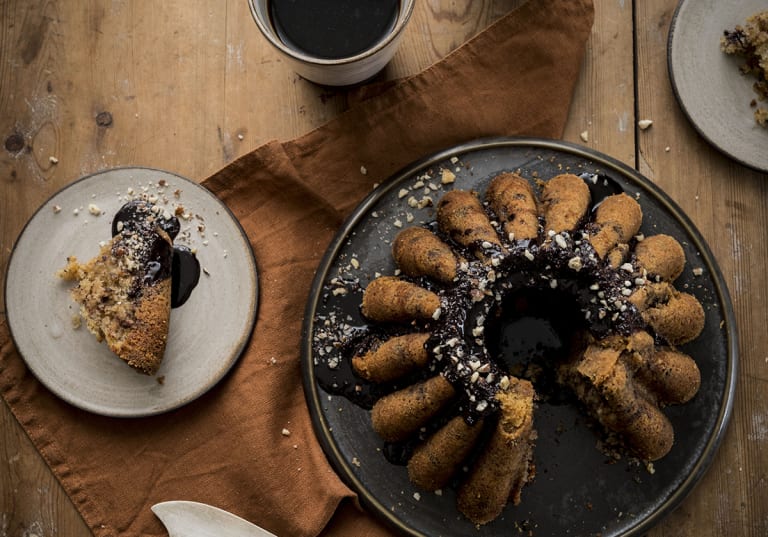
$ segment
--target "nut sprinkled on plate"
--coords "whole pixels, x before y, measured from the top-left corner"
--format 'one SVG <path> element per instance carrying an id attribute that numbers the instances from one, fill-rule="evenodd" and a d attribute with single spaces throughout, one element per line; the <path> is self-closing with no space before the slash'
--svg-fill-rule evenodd
<path id="1" fill-rule="evenodd" d="M 639 121 L 638 122 L 638 126 L 641 130 L 645 130 L 652 126 L 653 122 L 652 120 L 648 119 L 644 119 Z"/>

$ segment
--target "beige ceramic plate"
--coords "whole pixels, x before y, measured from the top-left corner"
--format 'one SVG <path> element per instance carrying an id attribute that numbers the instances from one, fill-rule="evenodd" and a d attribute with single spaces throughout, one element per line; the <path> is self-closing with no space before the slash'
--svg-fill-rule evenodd
<path id="1" fill-rule="evenodd" d="M 742 59 L 720 52 L 719 42 L 724 30 L 743 24 L 750 15 L 768 8 L 767 0 L 683 0 L 678 6 L 670 29 L 668 53 L 668 66 L 674 92 L 683 110 L 699 133 L 719 150 L 743 164 L 761 171 L 768 171 L 768 130 L 756 124 L 750 102 L 757 97 L 752 88 L 755 77 L 741 75 L 739 69 Z"/>
<path id="2" fill-rule="evenodd" d="M 240 226 L 223 203 L 205 188 L 191 181 L 166 172 L 144 168 L 119 168 L 90 175 L 64 188 L 41 207 L 26 225 L 15 246 L 9 264 L 6 280 L 6 309 L 9 326 L 16 345 L 29 368 L 42 383 L 62 399 L 82 409 L 107 416 L 147 416 L 176 408 L 202 395 L 219 381 L 237 360 L 248 340 L 256 317 L 258 290 L 256 265 L 250 245 Z M 142 191 L 168 198 L 168 207 L 182 206 L 193 218 L 181 221 L 182 229 L 176 242 L 196 249 L 203 273 L 199 283 L 186 303 L 172 311 L 168 344 L 162 366 L 155 377 L 139 374 L 125 364 L 84 328 L 74 329 L 72 321 L 78 310 L 69 293 L 70 283 L 59 280 L 54 273 L 64 266 L 68 255 L 75 255 L 83 262 L 98 253 L 99 242 L 109 240 L 112 217 L 122 204 Z M 103 212 L 99 217 L 88 212 L 91 203 Z M 159 181 L 165 181 L 167 186 L 158 188 Z"/>

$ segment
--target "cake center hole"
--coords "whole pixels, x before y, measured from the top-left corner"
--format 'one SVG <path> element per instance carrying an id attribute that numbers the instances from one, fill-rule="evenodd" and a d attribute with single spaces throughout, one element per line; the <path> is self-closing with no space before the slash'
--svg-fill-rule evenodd
<path id="1" fill-rule="evenodd" d="M 585 327 L 582 315 L 575 300 L 568 293 L 558 290 L 524 288 L 507 295 L 493 312 L 486 328 L 486 344 L 491 354 L 510 374 L 531 380 L 539 393 L 549 399 L 557 392 L 555 381 L 555 369 L 553 365 L 567 357 L 573 337 Z"/>

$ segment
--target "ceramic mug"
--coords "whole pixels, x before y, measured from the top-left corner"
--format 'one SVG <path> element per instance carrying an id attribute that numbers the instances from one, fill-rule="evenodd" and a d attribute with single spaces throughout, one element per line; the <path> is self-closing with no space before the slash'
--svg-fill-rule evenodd
<path id="1" fill-rule="evenodd" d="M 313 55 L 297 47 L 288 45 L 278 32 L 271 11 L 270 0 L 249 0 L 250 10 L 259 29 L 272 46 L 279 50 L 295 72 L 304 78 L 321 85 L 336 86 L 344 86 L 357 84 L 371 78 L 384 68 L 394 55 L 408 21 L 413 11 L 414 0 L 400 0 L 396 15 L 392 25 L 384 35 L 370 47 L 348 56 L 330 58 Z"/>

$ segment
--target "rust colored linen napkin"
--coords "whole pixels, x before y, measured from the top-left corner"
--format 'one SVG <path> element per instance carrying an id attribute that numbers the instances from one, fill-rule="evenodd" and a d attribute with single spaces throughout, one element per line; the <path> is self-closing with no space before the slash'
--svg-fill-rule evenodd
<path id="1" fill-rule="evenodd" d="M 434 66 L 362 100 L 331 122 L 297 139 L 285 143 L 271 142 L 245 155 L 203 182 L 229 206 L 247 233 L 256 256 L 260 279 L 260 302 L 256 326 L 250 342 L 236 366 L 215 388 L 191 404 L 159 416 L 136 419 L 117 419 L 88 414 L 57 399 L 33 377 L 11 343 L 5 323 L 0 324 L 0 393 L 96 536 L 158 536 L 167 534 L 149 509 L 156 502 L 178 499 L 201 501 L 227 509 L 281 536 L 390 536 L 392 531 L 361 510 L 354 495 L 331 469 L 315 437 L 302 390 L 299 352 L 303 312 L 316 266 L 341 222 L 374 185 L 404 166 L 435 151 L 479 137 L 515 134 L 559 139 L 562 134 L 593 18 L 592 0 L 533 0 L 508 14 Z"/>

